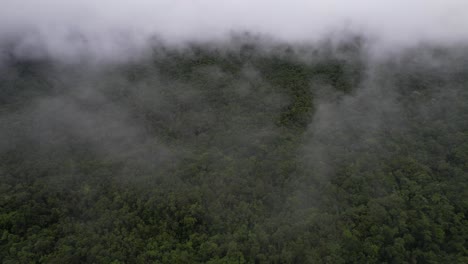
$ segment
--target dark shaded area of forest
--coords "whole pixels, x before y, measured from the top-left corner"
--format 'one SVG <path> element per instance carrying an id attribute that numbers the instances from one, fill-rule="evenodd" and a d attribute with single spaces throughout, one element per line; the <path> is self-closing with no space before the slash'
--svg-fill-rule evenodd
<path id="1" fill-rule="evenodd" d="M 180 49 L 156 46 L 148 58 L 121 64 L 59 63 L 47 58 L 26 59 L 8 55 L 0 75 L 0 260 L 9 263 L 468 263 L 468 53 L 464 47 L 417 47 L 380 59 L 371 59 L 360 38 L 341 43 L 327 43 L 314 47 L 298 47 L 282 44 L 266 46 L 248 40 L 235 47 L 216 45 L 193 45 Z"/>

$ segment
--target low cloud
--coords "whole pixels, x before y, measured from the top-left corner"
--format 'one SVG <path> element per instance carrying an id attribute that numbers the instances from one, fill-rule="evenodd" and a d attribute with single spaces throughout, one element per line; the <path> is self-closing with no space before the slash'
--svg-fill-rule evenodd
<path id="1" fill-rule="evenodd" d="M 153 38 L 173 44 L 189 41 L 209 41 L 223 39 L 233 32 L 251 32 L 255 34 L 264 34 L 286 42 L 309 42 L 332 36 L 339 37 L 342 31 L 350 31 L 367 36 L 386 49 L 417 44 L 423 42 L 450 44 L 468 40 L 468 2 L 461 0 L 436 1 L 438 0 L 384 1 L 357 0 L 353 1 L 332 0 L 328 1 L 308 1 L 302 0 L 284 1 L 248 0 L 232 1 L 217 1 L 209 0 L 187 1 L 183 0 L 173 1 L 164 0 L 156 1 L 141 0 L 133 1 L 88 0 L 78 1 L 68 1 L 48 0 L 41 1 L 21 0 L 8 0 L 2 4 L 0 15 L 0 38 L 3 43 L 14 40 L 16 53 L 29 56 L 37 56 L 45 54 L 67 59 L 83 56 L 98 57 L 113 59 L 132 56 L 142 51 Z"/>

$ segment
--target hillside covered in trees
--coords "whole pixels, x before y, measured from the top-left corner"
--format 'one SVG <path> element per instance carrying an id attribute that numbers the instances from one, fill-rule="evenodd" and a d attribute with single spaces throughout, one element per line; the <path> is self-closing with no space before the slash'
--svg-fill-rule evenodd
<path id="1" fill-rule="evenodd" d="M 21 57 L 4 47 L 0 72 L 0 259 L 4 263 L 384 263 L 468 263 L 468 48 L 456 46 L 419 46 L 383 56 L 372 56 L 361 38 L 310 45 L 273 44 L 247 38 L 224 43 L 198 44 L 175 47 L 155 44 L 144 58 L 112 63 L 65 62 L 46 57 Z"/>

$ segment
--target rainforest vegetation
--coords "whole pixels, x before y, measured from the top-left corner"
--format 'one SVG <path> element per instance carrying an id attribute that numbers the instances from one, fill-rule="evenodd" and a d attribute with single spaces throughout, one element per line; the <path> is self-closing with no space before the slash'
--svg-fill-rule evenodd
<path id="1" fill-rule="evenodd" d="M 0 72 L 0 259 L 2 263 L 361 263 L 468 263 L 468 48 L 455 46 L 418 46 L 383 56 L 373 56 L 362 39 L 357 37 L 341 42 L 326 41 L 312 45 L 296 45 L 246 39 L 232 39 L 231 43 L 198 43 L 177 47 L 156 44 L 143 58 L 112 63 L 90 63 L 85 60 L 69 63 L 46 57 L 20 57 L 4 47 Z"/>

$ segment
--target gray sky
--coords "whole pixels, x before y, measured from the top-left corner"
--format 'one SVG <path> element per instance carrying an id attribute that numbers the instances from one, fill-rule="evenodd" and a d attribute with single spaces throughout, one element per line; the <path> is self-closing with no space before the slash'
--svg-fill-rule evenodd
<path id="1" fill-rule="evenodd" d="M 348 29 L 364 33 L 371 36 L 387 46 L 412 45 L 422 41 L 443 43 L 468 42 L 468 0 L 285 0 L 117 0 L 1 0 L 0 17 L 0 40 L 4 40 L 13 34 L 22 36 L 22 47 L 17 48 L 22 52 L 29 52 L 40 47 L 46 51 L 65 56 L 90 50 L 100 54 L 111 54 L 124 51 L 129 48 L 144 46 L 148 37 L 155 34 L 170 42 L 178 42 L 188 40 L 209 40 L 222 37 L 234 31 L 245 31 L 266 34 L 285 41 L 314 41 L 333 31 Z M 76 42 L 78 37 L 87 41 Z"/>

